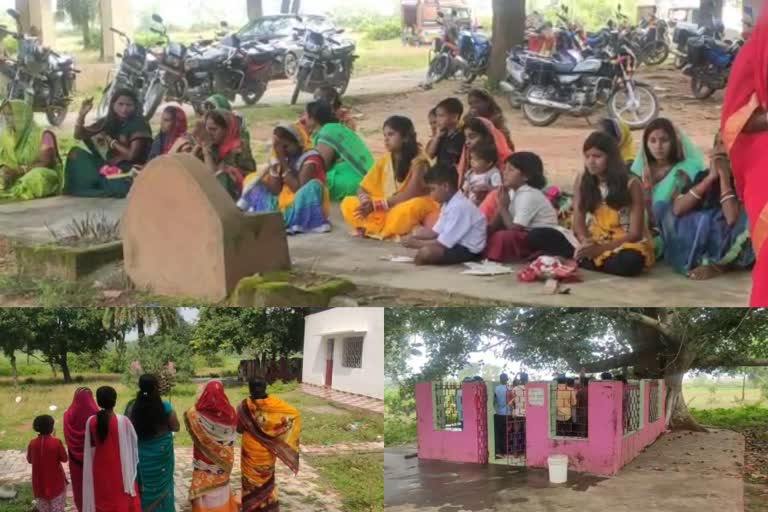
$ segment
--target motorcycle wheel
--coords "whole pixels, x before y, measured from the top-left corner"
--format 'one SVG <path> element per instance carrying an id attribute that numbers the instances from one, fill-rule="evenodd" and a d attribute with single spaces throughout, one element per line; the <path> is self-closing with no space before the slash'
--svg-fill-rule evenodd
<path id="1" fill-rule="evenodd" d="M 679 55 L 675 57 L 675 59 L 674 64 L 675 68 L 679 70 L 683 69 L 686 65 L 687 61 L 686 57 Z"/>
<path id="2" fill-rule="evenodd" d="M 348 89 L 351 79 L 352 71 L 352 65 L 350 64 L 347 71 L 345 78 L 341 85 L 336 88 L 339 95 L 342 96 L 345 94 Z"/>
<path id="3" fill-rule="evenodd" d="M 297 72 L 296 82 L 291 98 L 291 105 L 295 105 L 301 92 L 302 86 L 306 80 L 311 70 L 304 68 Z"/>
<path id="4" fill-rule="evenodd" d="M 63 123 L 67 116 L 68 110 L 66 105 L 51 105 L 46 108 L 46 116 L 49 123 L 50 124 L 55 127 L 59 127 Z"/>
<path id="5" fill-rule="evenodd" d="M 165 95 L 164 87 L 159 80 L 154 80 L 149 86 L 145 94 L 144 103 L 144 118 L 148 121 L 152 119 L 160 105 Z"/>
<path id="6" fill-rule="evenodd" d="M 110 99 L 112 95 L 113 82 L 109 82 L 104 89 L 99 105 L 96 111 L 96 115 L 98 119 L 102 119 L 107 115 L 109 108 Z"/>
<path id="7" fill-rule="evenodd" d="M 667 59 L 670 50 L 665 41 L 654 41 L 644 46 L 642 52 L 645 57 L 644 60 L 647 65 L 656 66 L 662 64 Z"/>
<path id="8" fill-rule="evenodd" d="M 706 99 L 712 96 L 716 90 L 716 89 L 704 83 L 704 81 L 699 78 L 695 76 L 691 78 L 691 91 L 693 96 L 697 99 L 701 100 Z"/>
<path id="9" fill-rule="evenodd" d="M 298 71 L 298 58 L 294 53 L 290 52 L 285 55 L 283 65 L 284 69 L 284 73 L 287 79 L 294 79 Z"/>
<path id="10" fill-rule="evenodd" d="M 634 88 L 638 106 L 631 111 L 631 115 L 627 115 L 630 110 L 629 100 L 625 89 L 618 89 L 608 100 L 608 110 L 610 115 L 615 118 L 623 121 L 633 130 L 643 129 L 652 121 L 658 117 L 660 106 L 658 98 L 651 86 L 640 84 L 635 84 Z M 649 105 L 649 113 L 640 117 L 637 112 L 644 103 L 643 98 Z M 623 103 L 620 101 L 623 96 Z"/>
<path id="11" fill-rule="evenodd" d="M 449 73 L 451 65 L 450 57 L 447 54 L 441 53 L 430 62 L 427 74 L 427 83 L 434 84 L 439 82 L 447 77 Z"/>
<path id="12" fill-rule="evenodd" d="M 523 114 L 526 120 L 531 124 L 538 127 L 545 127 L 550 125 L 556 121 L 560 116 L 560 112 L 550 108 L 533 105 L 529 103 L 523 103 L 522 108 Z"/>
<path id="13" fill-rule="evenodd" d="M 247 90 L 241 92 L 240 94 L 243 100 L 246 105 L 255 105 L 263 96 L 266 91 L 267 87 L 267 82 L 258 82 L 253 85 Z"/>

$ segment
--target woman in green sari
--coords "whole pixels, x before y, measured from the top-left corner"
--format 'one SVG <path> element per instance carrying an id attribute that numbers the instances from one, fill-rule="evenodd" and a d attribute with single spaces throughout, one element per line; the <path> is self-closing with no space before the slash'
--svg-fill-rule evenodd
<path id="1" fill-rule="evenodd" d="M 667 119 L 658 118 L 645 129 L 642 147 L 632 166 L 632 171 L 642 177 L 646 194 L 651 227 L 657 231 L 656 253 L 678 272 L 692 279 L 708 279 L 733 268 L 748 268 L 755 260 L 750 248 L 746 216 L 735 194 L 727 158 L 716 140 L 713 159 L 708 169 L 701 151 Z"/>
<path id="2" fill-rule="evenodd" d="M 318 100 L 308 104 L 306 109 L 307 115 L 307 127 L 313 135 L 315 149 L 323 158 L 327 171 L 327 183 L 331 200 L 337 202 L 348 196 L 355 196 L 362 180 L 375 163 L 374 159 L 366 145 L 359 135 L 338 121 L 330 105 L 326 101 Z"/>
<path id="3" fill-rule="evenodd" d="M 125 415 L 132 421 L 138 437 L 139 462 L 138 467 L 138 482 L 141 498 L 142 512 L 175 512 L 174 479 L 174 463 L 173 432 L 178 432 L 180 427 L 177 416 L 170 403 L 161 399 L 158 380 L 154 375 L 146 374 L 139 378 L 139 391 L 136 399 L 131 401 L 126 408 Z"/>
<path id="4" fill-rule="evenodd" d="M 51 196 L 60 193 L 63 181 L 61 170 L 61 160 L 59 155 L 56 136 L 50 131 L 41 129 L 33 120 L 33 110 L 25 101 L 13 100 L 4 104 L 2 110 L 2 119 L 5 125 L 0 131 L 0 198 L 8 198 L 25 200 Z"/>
<path id="5" fill-rule="evenodd" d="M 203 104 L 203 111 L 208 112 L 214 110 L 220 110 L 232 113 L 238 121 L 239 124 L 240 134 L 244 144 L 250 152 L 251 135 L 246 122 L 242 115 L 237 112 L 233 111 L 230 101 L 219 93 L 208 98 Z"/>
<path id="6" fill-rule="evenodd" d="M 111 100 L 107 116 L 88 127 L 84 125 L 85 117 L 92 108 L 92 98 L 83 103 L 75 129 L 75 139 L 83 142 L 87 149 L 80 147 L 73 148 L 68 155 L 65 167 L 64 194 L 82 197 L 114 197 L 121 198 L 126 196 L 132 183 L 135 169 L 142 166 L 146 163 L 153 141 L 150 127 L 141 114 L 142 110 L 136 94 L 130 90 L 125 89 L 116 91 Z"/>

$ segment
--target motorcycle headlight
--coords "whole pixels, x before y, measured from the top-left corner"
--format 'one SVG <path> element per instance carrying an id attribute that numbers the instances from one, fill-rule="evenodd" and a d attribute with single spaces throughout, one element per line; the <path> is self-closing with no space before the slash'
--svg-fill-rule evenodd
<path id="1" fill-rule="evenodd" d="M 319 51 L 319 46 L 315 43 L 309 40 L 307 40 L 305 44 L 305 51 L 314 53 Z"/>

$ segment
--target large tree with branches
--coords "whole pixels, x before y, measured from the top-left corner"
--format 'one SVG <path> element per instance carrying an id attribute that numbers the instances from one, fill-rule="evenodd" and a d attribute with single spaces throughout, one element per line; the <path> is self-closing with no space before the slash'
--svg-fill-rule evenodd
<path id="1" fill-rule="evenodd" d="M 583 308 L 444 308 L 440 309 L 388 309 L 386 314 L 385 357 L 387 375 L 399 381 L 432 380 L 455 374 L 468 363 L 472 352 L 495 350 L 511 360 L 519 361 L 533 368 L 559 368 L 574 371 L 598 372 L 621 369 L 636 378 L 664 378 L 667 390 L 667 423 L 674 429 L 702 429 L 689 412 L 683 397 L 682 384 L 684 375 L 689 371 L 739 367 L 768 366 L 768 310 L 729 308 L 697 308 L 693 309 L 643 308 L 613 309 Z M 427 362 L 419 375 L 410 375 L 406 360 L 415 351 L 425 351 Z"/>

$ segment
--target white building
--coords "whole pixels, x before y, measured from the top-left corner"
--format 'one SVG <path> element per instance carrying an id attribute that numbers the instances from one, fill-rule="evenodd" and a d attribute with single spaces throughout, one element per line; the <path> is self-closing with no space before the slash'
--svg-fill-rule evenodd
<path id="1" fill-rule="evenodd" d="M 336 390 L 382 399 L 384 394 L 384 308 L 334 308 L 305 317 L 305 326 L 302 381 L 308 384 L 327 387 Z"/>

